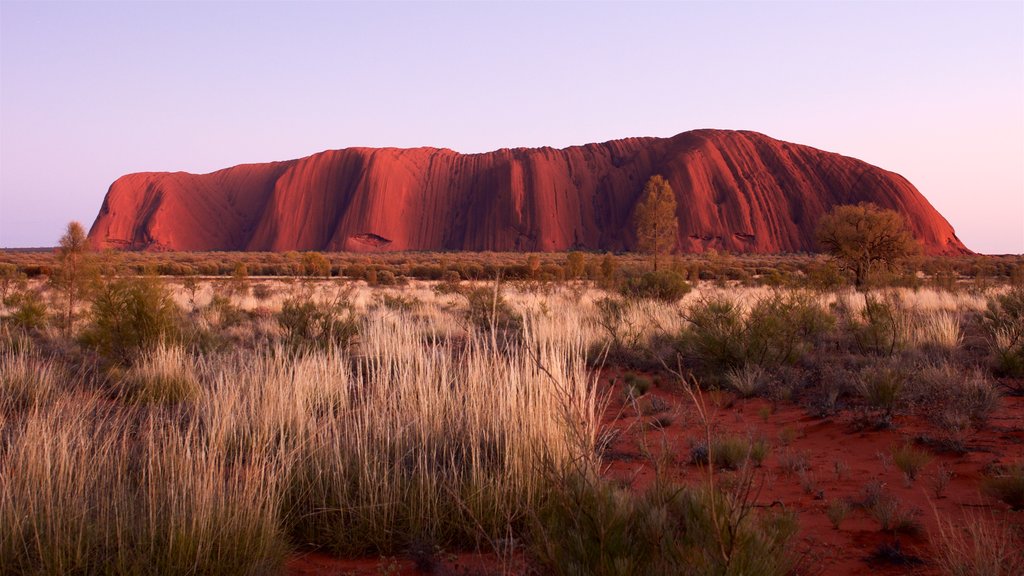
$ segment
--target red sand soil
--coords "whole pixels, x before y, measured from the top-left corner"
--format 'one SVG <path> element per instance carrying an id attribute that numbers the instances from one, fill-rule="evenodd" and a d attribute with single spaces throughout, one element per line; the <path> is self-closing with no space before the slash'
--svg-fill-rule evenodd
<path id="1" fill-rule="evenodd" d="M 504 149 L 482 154 L 460 154 L 447 149 L 352 148 L 322 152 L 302 159 L 274 163 L 241 165 L 204 175 L 180 172 L 129 174 L 112 183 L 89 236 L 100 247 L 163 250 L 316 250 L 369 252 L 387 250 L 562 251 L 569 249 L 622 250 L 634 247 L 631 218 L 645 182 L 653 173 L 666 176 L 678 198 L 678 248 L 687 253 L 711 249 L 763 253 L 815 251 L 814 227 L 819 217 L 834 205 L 869 201 L 904 213 L 928 254 L 967 254 L 950 225 L 906 178 L 855 159 L 775 139 L 750 131 L 695 130 L 669 138 L 632 138 L 566 148 Z"/>
<path id="2" fill-rule="evenodd" d="M 937 453 L 914 483 L 908 486 L 901 471 L 882 458 L 890 455 L 894 446 L 922 435 L 935 436 L 935 428 L 916 416 L 896 416 L 894 427 L 882 430 L 862 427 L 850 410 L 826 419 L 809 416 L 804 408 L 790 404 L 774 404 L 762 399 L 743 400 L 725 394 L 711 399 L 714 407 L 713 426 L 716 432 L 765 438 L 772 449 L 758 472 L 760 491 L 756 501 L 759 506 L 782 506 L 797 512 L 800 530 L 795 542 L 803 564 L 812 573 L 845 576 L 866 574 L 931 576 L 938 573 L 933 564 L 928 535 L 937 529 L 937 515 L 957 523 L 967 511 L 1021 523 L 1019 513 L 1008 512 L 1006 507 L 978 493 L 983 472 L 988 466 L 1024 461 L 1024 397 L 1007 397 L 987 426 L 969 437 L 967 454 Z M 632 406 L 624 406 L 621 387 L 616 386 L 606 416 L 606 426 L 619 432 L 606 451 L 606 477 L 641 491 L 656 477 L 652 459 L 662 459 L 669 463 L 665 473 L 673 480 L 685 483 L 703 482 L 706 471 L 689 463 L 691 444 L 703 438 L 703 429 L 690 397 L 683 391 L 655 387 L 645 398 L 659 398 L 669 407 L 658 415 L 638 415 Z M 827 501 L 834 499 L 860 499 L 865 485 L 873 481 L 883 482 L 886 491 L 897 497 L 902 507 L 920 510 L 921 534 L 894 536 L 881 530 L 877 522 L 864 512 L 853 509 L 837 531 L 826 516 Z M 378 574 L 395 559 L 340 560 L 316 553 L 293 557 L 287 564 L 287 574 L 317 576 L 332 574 Z M 522 573 L 518 570 L 505 570 L 495 555 L 461 554 L 448 563 L 449 573 L 483 574 Z M 805 454 L 810 464 L 809 473 L 816 487 L 808 494 L 796 475 L 787 475 L 780 465 L 780 457 L 786 452 Z M 870 560 L 879 545 L 897 540 L 903 552 L 924 561 L 917 565 L 898 565 Z M 941 463 L 955 472 L 941 497 L 936 498 L 932 486 L 932 476 Z M 397 559 L 401 575 L 421 574 L 410 560 Z M 667 417 L 671 421 L 663 430 L 649 426 L 654 419 Z M 836 474 L 836 461 L 846 466 L 844 474 Z M 617 375 L 616 371 L 605 371 L 604 382 Z M 781 444 L 783 436 L 791 437 L 788 447 Z"/>

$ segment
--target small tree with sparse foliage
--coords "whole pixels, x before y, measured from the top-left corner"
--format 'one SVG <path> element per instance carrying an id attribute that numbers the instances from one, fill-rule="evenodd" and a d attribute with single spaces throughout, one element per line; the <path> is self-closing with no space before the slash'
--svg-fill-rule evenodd
<path id="1" fill-rule="evenodd" d="M 638 249 L 642 252 L 651 253 L 653 262 L 653 270 L 658 271 L 658 254 L 668 254 L 676 247 L 678 240 L 678 220 L 676 214 L 677 205 L 675 195 L 667 180 L 660 175 L 653 175 L 645 185 L 642 200 L 637 204 L 634 216 L 634 220 Z"/>
<path id="2" fill-rule="evenodd" d="M 819 220 L 817 228 L 817 239 L 820 246 L 838 260 L 842 268 L 853 272 L 857 289 L 862 289 L 866 286 L 871 274 L 877 267 L 892 268 L 900 261 L 919 252 L 920 247 L 913 237 L 903 216 L 894 210 L 883 209 L 874 204 L 863 202 L 856 205 L 837 205 Z"/>
<path id="3" fill-rule="evenodd" d="M 88 295 L 95 286 L 98 279 L 98 270 L 95 263 L 84 227 L 78 221 L 72 221 L 67 225 L 65 233 L 60 239 L 56 253 L 59 266 L 50 278 L 51 285 L 61 294 L 60 304 L 64 336 L 71 336 L 75 318 L 76 307 L 80 301 Z"/>

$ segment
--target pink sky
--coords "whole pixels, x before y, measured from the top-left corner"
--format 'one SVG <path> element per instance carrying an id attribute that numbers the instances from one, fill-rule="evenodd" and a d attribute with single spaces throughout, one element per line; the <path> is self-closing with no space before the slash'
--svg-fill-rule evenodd
<path id="1" fill-rule="evenodd" d="M 774 137 L 856 157 L 907 176 L 953 225 L 968 248 L 985 253 L 1024 253 L 1024 3 L 516 3 L 93 3 L 21 2 L 0 1 L 0 247 L 53 245 L 67 220 L 92 224 L 109 184 L 123 173 L 154 170 L 206 172 L 239 163 L 287 159 L 347 146 L 439 146 L 470 153 L 515 146 L 564 146 L 631 136 L 668 136 L 694 128 L 752 129 Z"/>

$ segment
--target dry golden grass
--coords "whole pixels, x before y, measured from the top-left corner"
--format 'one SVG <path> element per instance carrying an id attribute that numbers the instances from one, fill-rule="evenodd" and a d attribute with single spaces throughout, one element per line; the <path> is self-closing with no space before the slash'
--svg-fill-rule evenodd
<path id="1" fill-rule="evenodd" d="M 522 330 L 511 334 L 482 330 L 467 317 L 467 296 L 439 291 L 435 282 L 413 281 L 403 287 L 371 287 L 361 280 L 258 281 L 262 288 L 226 294 L 226 279 L 203 279 L 192 294 L 179 280 L 168 281 L 196 342 L 164 343 L 139 355 L 129 367 L 91 366 L 73 374 L 59 355 L 47 356 L 6 336 L 0 340 L 0 559 L 0 573 L 263 573 L 277 569 L 293 547 L 315 545 L 342 554 L 381 554 L 423 542 L 450 548 L 521 533 L 564 470 L 597 471 L 599 426 L 607 398 L 598 387 L 596 368 L 614 335 L 629 347 L 644 348 L 659 339 L 671 342 L 687 328 L 687 312 L 710 298 L 734 301 L 745 318 L 776 289 L 761 287 L 725 287 L 702 283 L 675 304 L 625 298 L 581 282 L 555 284 L 503 283 L 502 292 Z M 935 291 L 896 289 L 900 345 L 949 352 L 960 349 L 968 313 L 984 309 L 985 297 Z M 346 302 L 359 322 L 358 336 L 350 347 L 288 345 L 275 315 L 293 297 L 320 303 Z M 865 295 L 843 291 L 799 294 L 829 310 L 832 304 L 854 316 L 864 309 Z M 768 385 L 769 373 L 750 363 L 733 371 L 733 385 L 755 394 Z M 618 302 L 620 314 L 603 317 L 600 302 L 608 297 Z M 43 342 L 62 344 L 53 331 L 35 336 Z"/>

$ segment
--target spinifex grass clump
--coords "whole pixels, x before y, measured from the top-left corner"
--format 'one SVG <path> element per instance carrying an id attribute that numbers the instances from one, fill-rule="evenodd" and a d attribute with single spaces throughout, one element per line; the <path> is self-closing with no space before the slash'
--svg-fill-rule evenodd
<path id="1" fill-rule="evenodd" d="M 424 341 L 412 316 L 388 314 L 369 317 L 362 330 L 361 359 L 354 361 L 341 352 L 311 352 L 296 357 L 281 353 L 248 359 L 229 378 L 218 379 L 206 404 L 213 441 L 230 453 L 263 446 L 280 453 L 285 467 L 281 521 L 296 543 L 321 546 L 343 555 L 393 553 L 415 542 L 430 542 L 450 549 L 482 537 L 496 538 L 521 525 L 528 510 L 547 486 L 540 472 L 542 463 L 557 464 L 593 456 L 597 402 L 580 344 L 567 349 L 544 344 L 532 350 L 513 346 L 494 349 L 485 336 L 472 337 L 458 354 L 439 341 Z"/>
<path id="2" fill-rule="evenodd" d="M 151 350 L 140 354 L 133 366 L 127 371 L 119 384 L 119 393 L 126 398 L 141 403 L 170 404 L 197 399 L 200 392 L 200 384 L 194 366 L 198 359 L 190 357 L 180 346 L 161 344 Z"/>
<path id="3" fill-rule="evenodd" d="M 201 432 L 193 427 L 177 428 L 130 409 L 111 416 L 95 398 L 60 401 L 47 410 L 30 414 L 24 421 L 13 425 L 16 441 L 0 455 L 0 556 L 4 559 L 0 572 L 19 574 L 125 574 L 153 573 L 252 574 L 277 568 L 283 559 L 285 544 L 276 522 L 276 466 L 253 454 L 245 464 L 229 463 L 222 453 L 203 443 Z"/>
<path id="4" fill-rule="evenodd" d="M 4 347 L 0 349 L 0 413 L 25 410 L 52 401 L 69 379 L 65 370 L 57 361 L 45 359 L 28 347 L 15 350 Z"/>

